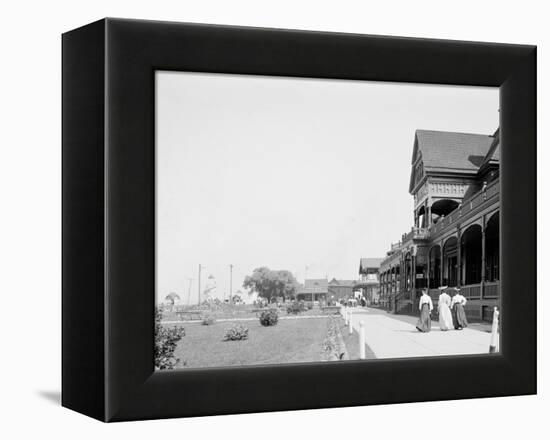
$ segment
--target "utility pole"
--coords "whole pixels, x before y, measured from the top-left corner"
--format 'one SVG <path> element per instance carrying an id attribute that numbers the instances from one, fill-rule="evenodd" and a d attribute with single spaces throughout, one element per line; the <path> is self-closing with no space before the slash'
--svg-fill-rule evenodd
<path id="1" fill-rule="evenodd" d="M 189 282 L 188 291 L 187 305 L 191 304 L 190 303 L 191 290 L 192 280 L 194 279 L 190 278 L 187 278 Z"/>
<path id="2" fill-rule="evenodd" d="M 198 303 L 200 307 L 201 299 L 201 272 L 202 268 L 201 264 L 199 264 L 198 273 Z"/>
<path id="3" fill-rule="evenodd" d="M 230 271 L 230 304 L 233 304 L 232 285 L 232 275 L 233 265 L 231 264 L 229 265 Z"/>

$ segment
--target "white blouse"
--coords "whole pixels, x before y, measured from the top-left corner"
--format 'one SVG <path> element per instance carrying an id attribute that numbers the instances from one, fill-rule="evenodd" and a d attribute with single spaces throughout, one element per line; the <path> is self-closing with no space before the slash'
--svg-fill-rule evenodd
<path id="1" fill-rule="evenodd" d="M 463 306 L 466 305 L 467 301 L 465 297 L 460 294 L 457 294 L 452 297 L 451 307 L 455 306 L 453 305 L 455 304 L 462 304 Z"/>
<path id="2" fill-rule="evenodd" d="M 423 294 L 420 299 L 419 304 L 419 310 L 421 310 L 424 303 L 429 305 L 429 310 L 432 311 L 433 309 L 433 303 L 431 297 L 428 295 Z"/>

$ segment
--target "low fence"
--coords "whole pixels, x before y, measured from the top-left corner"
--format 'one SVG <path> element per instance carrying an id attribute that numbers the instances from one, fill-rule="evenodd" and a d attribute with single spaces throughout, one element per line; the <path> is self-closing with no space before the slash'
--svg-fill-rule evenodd
<path id="1" fill-rule="evenodd" d="M 471 285 L 463 286 L 460 289 L 460 293 L 468 300 L 482 299 L 481 298 L 481 284 L 475 284 Z"/>
<path id="2" fill-rule="evenodd" d="M 498 299 L 500 296 L 500 291 L 499 282 L 487 282 L 482 285 L 481 283 L 462 286 L 460 288 L 460 293 L 468 300 L 494 299 Z M 441 292 L 439 289 L 435 289 L 431 288 L 428 292 L 433 301 L 437 301 Z"/>
<path id="3" fill-rule="evenodd" d="M 498 299 L 500 296 L 500 287 L 499 282 L 486 282 L 484 286 L 484 293 L 483 297 L 487 299 Z"/>

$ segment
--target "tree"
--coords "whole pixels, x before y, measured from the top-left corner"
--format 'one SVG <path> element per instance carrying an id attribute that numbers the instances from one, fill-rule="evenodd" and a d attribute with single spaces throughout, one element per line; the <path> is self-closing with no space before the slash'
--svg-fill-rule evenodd
<path id="1" fill-rule="evenodd" d="M 168 301 L 173 305 L 175 304 L 175 301 L 180 300 L 180 297 L 175 292 L 171 292 L 164 298 Z"/>
<path id="2" fill-rule="evenodd" d="M 291 272 L 287 270 L 272 270 L 266 267 L 255 268 L 252 275 L 245 277 L 243 287 L 257 293 L 259 297 L 264 298 L 270 302 L 275 298 L 281 296 L 285 299 L 287 299 L 295 295 L 297 290 L 298 284 Z"/>
<path id="3" fill-rule="evenodd" d="M 174 306 L 176 301 L 179 301 L 180 299 L 179 295 L 178 295 L 174 292 L 170 292 L 165 298 L 165 300 L 169 301 L 170 305 L 170 311 L 173 311 Z"/>

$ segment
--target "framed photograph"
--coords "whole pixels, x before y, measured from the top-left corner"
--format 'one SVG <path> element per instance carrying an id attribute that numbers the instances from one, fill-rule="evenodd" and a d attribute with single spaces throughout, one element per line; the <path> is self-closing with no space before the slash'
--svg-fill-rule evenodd
<path id="1" fill-rule="evenodd" d="M 67 407 L 103 421 L 114 421 L 515 395 L 536 393 L 536 46 L 529 46 L 115 19 L 105 19 L 63 34 L 63 341 L 62 404 Z"/>

